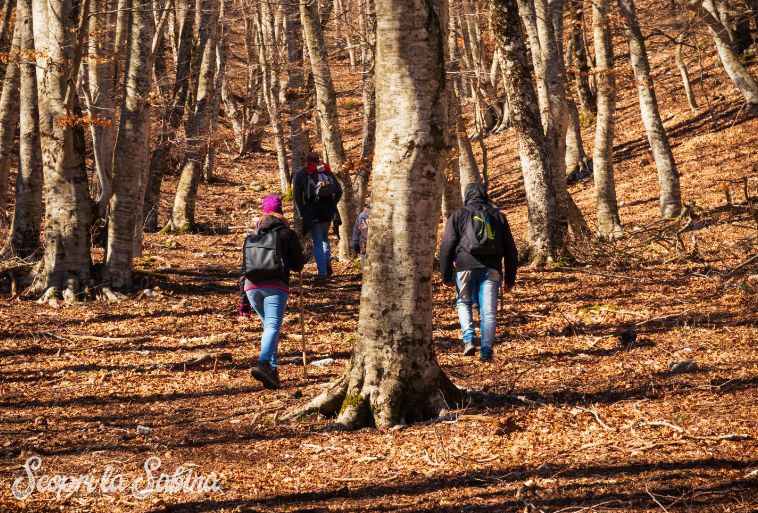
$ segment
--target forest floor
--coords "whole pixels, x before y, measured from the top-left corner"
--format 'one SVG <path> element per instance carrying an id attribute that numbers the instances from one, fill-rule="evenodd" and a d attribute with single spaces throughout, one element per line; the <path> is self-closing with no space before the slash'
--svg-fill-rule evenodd
<path id="1" fill-rule="evenodd" d="M 239 247 L 264 194 L 277 190 L 275 160 L 269 155 L 234 161 L 221 152 L 217 180 L 201 186 L 198 214 L 204 233 L 178 236 L 147 235 L 140 268 L 157 274 L 143 277 L 145 290 L 117 303 L 39 304 L 30 299 L 0 298 L 0 511 L 186 512 L 341 511 L 548 511 L 756 511 L 758 504 L 758 282 L 748 279 L 758 271 L 756 263 L 728 273 L 758 250 L 757 229 L 738 182 L 746 177 L 755 203 L 758 119 L 748 117 L 716 70 L 709 84 L 714 118 L 703 109 L 692 114 L 681 102 L 675 72 L 658 64 L 656 78 L 664 116 L 679 167 L 685 202 L 694 202 L 692 222 L 676 243 L 677 223 L 658 223 L 657 182 L 628 76 L 621 74 L 615 163 L 620 212 L 628 236 L 615 244 L 575 249 L 578 262 L 545 269 L 523 268 L 500 314 L 494 364 L 462 356 L 453 293 L 441 287 L 435 272 L 434 343 L 441 365 L 457 385 L 506 396 L 486 408 L 472 406 L 441 422 L 387 430 L 327 431 L 328 420 L 315 417 L 300 423 L 281 422 L 280 417 L 314 396 L 343 370 L 356 335 L 361 276 L 352 263 L 339 263 L 328 291 L 306 288 L 303 296 L 309 358 L 335 358 L 333 365 L 308 367 L 307 378 L 300 363 L 298 293 L 292 293 L 281 346 L 283 389 L 266 392 L 248 373 L 257 356 L 260 321 L 237 318 Z M 195 474 L 219 474 L 222 493 L 158 493 L 140 501 L 129 493 L 35 493 L 22 503 L 11 496 L 12 480 L 25 476 L 24 461 L 34 453 L 43 459 L 37 474 L 93 474 L 99 478 L 109 465 L 128 482 L 145 475 L 143 464 L 148 456 L 159 456 L 164 473 L 189 464 Z M 513 131 L 487 138 L 492 197 L 507 214 L 518 239 L 526 238 L 526 211 Z M 570 189 L 589 221 L 595 218 L 591 178 Z M 342 98 L 350 142 L 353 149 L 360 106 Z M 694 360 L 698 368 L 672 373 L 672 363 Z M 171 176 L 166 185 L 166 209 L 177 178 Z M 725 204 L 724 183 L 731 187 L 732 206 Z M 210 356 L 203 365 L 184 364 L 202 355 Z"/>

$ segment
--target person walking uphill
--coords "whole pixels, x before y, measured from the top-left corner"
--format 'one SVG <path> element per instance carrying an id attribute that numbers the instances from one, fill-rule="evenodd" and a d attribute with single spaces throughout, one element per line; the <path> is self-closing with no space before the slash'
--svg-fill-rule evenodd
<path id="1" fill-rule="evenodd" d="M 263 202 L 262 215 L 255 232 L 246 238 L 243 248 L 242 272 L 244 279 L 244 291 L 251 306 L 262 322 L 261 353 L 258 361 L 251 371 L 253 377 L 259 381 L 268 389 L 279 389 L 280 383 L 277 367 L 277 355 L 279 335 L 289 294 L 290 271 L 300 272 L 304 264 L 304 257 L 297 234 L 290 229 L 282 211 L 281 199 L 277 196 L 267 196 Z"/>
<path id="2" fill-rule="evenodd" d="M 506 293 L 515 285 L 518 253 L 508 223 L 504 215 L 488 201 L 486 189 L 482 184 L 467 184 L 465 191 L 464 206 L 455 211 L 447 221 L 440 251 L 440 271 L 444 285 L 452 285 L 454 278 L 457 292 L 457 307 L 464 346 L 463 354 L 467 356 L 473 355 L 479 342 L 476 335 L 472 313 L 472 306 L 477 298 L 480 306 L 481 324 L 480 356 L 482 361 L 491 361 L 496 330 L 498 291 L 502 279 L 504 262 L 504 285 Z"/>
<path id="3" fill-rule="evenodd" d="M 302 221 L 302 229 L 303 235 L 311 234 L 313 241 L 313 253 L 318 271 L 317 281 L 325 282 L 331 271 L 331 255 L 329 241 L 329 228 L 332 223 L 338 221 L 339 215 L 337 209 L 337 204 L 340 200 L 343 192 L 339 183 L 331 171 L 328 164 L 321 162 L 319 154 L 311 153 L 306 156 L 306 166 L 296 173 L 293 180 L 293 192 L 295 204 Z"/>

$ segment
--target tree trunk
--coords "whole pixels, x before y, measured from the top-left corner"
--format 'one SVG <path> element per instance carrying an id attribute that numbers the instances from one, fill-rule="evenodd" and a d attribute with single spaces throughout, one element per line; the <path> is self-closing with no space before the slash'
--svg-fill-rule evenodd
<path id="1" fill-rule="evenodd" d="M 363 108 L 360 162 L 360 169 L 355 181 L 355 194 L 359 206 L 365 205 L 367 196 L 372 164 L 372 159 L 376 142 L 376 106 L 374 49 L 376 42 L 376 16 L 374 4 L 374 0 L 367 0 L 366 9 L 364 13 L 364 36 L 361 40 L 363 72 L 362 79 L 362 92 Z"/>
<path id="2" fill-rule="evenodd" d="M 568 0 L 569 4 L 569 17 L 571 25 L 571 47 L 574 66 L 574 81 L 581 111 L 586 115 L 590 115 L 594 116 L 596 112 L 596 100 L 591 88 L 589 79 L 590 75 L 590 68 L 588 64 L 588 54 L 584 34 L 584 21 L 582 0 Z"/>
<path id="3" fill-rule="evenodd" d="M 327 59 L 327 51 L 318 15 L 316 0 L 300 0 L 301 21 L 316 89 L 316 105 L 326 157 L 343 189 L 343 196 L 337 207 L 343 224 L 340 227 L 340 240 L 338 246 L 340 260 L 352 260 L 352 250 L 350 246 L 353 225 L 357 216 L 357 212 L 352 185 L 348 170 L 344 166 L 346 159 L 337 113 L 336 96 Z"/>
<path id="4" fill-rule="evenodd" d="M 8 185 L 10 168 L 15 136 L 19 121 L 19 84 L 20 70 L 16 59 L 10 58 L 7 62 L 5 77 L 3 81 L 2 90 L 0 97 L 0 224 L 4 224 L 7 219 L 8 211 Z M 11 45 L 11 54 L 20 48 L 21 36 L 18 25 L 16 25 Z"/>
<path id="5" fill-rule="evenodd" d="M 584 150 L 578 109 L 573 99 L 568 101 L 568 126 L 566 140 L 565 169 L 569 182 L 573 182 L 577 181 L 591 173 L 590 162 Z"/>
<path id="6" fill-rule="evenodd" d="M 593 27 L 596 63 L 595 73 L 597 88 L 597 114 L 595 140 L 593 156 L 593 171 L 596 194 L 598 229 L 600 234 L 605 237 L 615 237 L 623 233 L 618 212 L 613 169 L 613 152 L 615 97 L 615 73 L 613 67 L 614 61 L 611 30 L 608 15 L 610 0 L 596 0 L 593 4 Z"/>
<path id="7" fill-rule="evenodd" d="M 544 129 L 546 121 L 549 117 L 550 104 L 545 76 L 545 57 L 542 52 L 537 29 L 535 4 L 535 0 L 517 0 L 519 11 L 524 28 L 531 57 L 535 77 L 535 81 L 540 117 Z"/>
<path id="8" fill-rule="evenodd" d="M 306 118 L 306 92 L 303 69 L 303 50 L 302 29 L 298 5 L 299 0 L 280 0 L 285 10 L 285 29 L 287 49 L 287 82 L 286 97 L 288 101 L 289 113 L 291 168 L 293 173 L 305 166 L 305 158 L 310 148 L 309 134 L 304 125 Z"/>
<path id="9" fill-rule="evenodd" d="M 479 170 L 461 111 L 461 96 L 463 89 L 460 74 L 459 59 L 456 34 L 453 30 L 449 30 L 448 37 L 449 72 L 460 85 L 456 88 L 451 88 L 450 94 L 449 115 L 451 135 L 458 150 L 458 157 L 454 167 L 458 178 L 454 182 L 460 185 L 459 197 L 463 197 L 466 185 L 470 183 L 481 183 L 482 179 Z M 451 80 L 451 86 L 455 82 Z"/>
<path id="10" fill-rule="evenodd" d="M 758 110 L 758 83 L 746 69 L 734 51 L 728 34 L 723 24 L 711 13 L 713 6 L 711 0 L 688 0 L 688 4 L 693 11 L 697 13 L 706 24 L 713 38 L 721 62 L 727 74 L 744 98 L 751 109 Z"/>
<path id="11" fill-rule="evenodd" d="M 20 112 L 19 165 L 16 183 L 15 209 L 6 251 L 15 256 L 25 259 L 33 256 L 39 248 L 42 211 L 42 168 L 35 64 L 30 57 L 23 57 L 20 62 Z M 32 21 L 32 0 L 17 0 L 16 24 L 20 33 L 20 47 L 23 56 L 31 56 L 34 52 L 34 37 Z"/>
<path id="12" fill-rule="evenodd" d="M 82 74 L 82 87 L 88 114 L 99 122 L 90 124 L 96 178 L 93 182 L 93 194 L 97 200 L 97 219 L 105 219 L 112 190 L 113 156 L 115 145 L 116 132 L 114 128 L 116 107 L 116 69 L 118 58 L 116 54 L 115 35 L 111 28 L 116 19 L 117 0 L 107 0 L 104 10 L 109 12 L 90 15 L 88 30 L 92 38 L 88 47 L 88 59 Z"/>
<path id="13" fill-rule="evenodd" d="M 280 54 L 278 46 L 274 9 L 279 9 L 276 4 L 270 5 L 263 1 L 260 6 L 256 22 L 257 42 L 259 65 L 263 75 L 262 85 L 275 145 L 280 179 L 280 190 L 282 194 L 286 194 L 291 181 L 284 136 L 284 124 L 282 117 L 279 94 L 280 93 L 281 71 Z"/>
<path id="14" fill-rule="evenodd" d="M 144 231 L 149 232 L 154 232 L 158 230 L 158 216 L 160 208 L 160 195 L 163 177 L 171 160 L 171 154 L 176 144 L 176 137 L 175 133 L 181 125 L 189 92 L 189 81 L 192 56 L 195 13 L 194 1 L 190 2 L 186 0 L 175 0 L 175 15 L 176 31 L 178 35 L 176 39 L 175 68 L 175 79 L 169 106 L 164 110 L 161 128 L 156 146 L 151 155 L 149 167 L 149 177 L 147 182 L 143 213 Z"/>
<path id="15" fill-rule="evenodd" d="M 0 53 L 10 52 L 13 36 L 11 33 L 11 19 L 16 0 L 4 0 L 2 14 L 0 17 Z M 5 73 L 5 68 L 0 65 L 0 81 L 4 79 Z"/>
<path id="16" fill-rule="evenodd" d="M 696 98 L 692 89 L 688 71 L 682 55 L 684 43 L 686 36 L 686 32 L 684 32 L 677 37 L 675 43 L 675 61 L 680 73 L 685 94 L 689 105 L 692 111 L 697 111 L 698 105 Z"/>
<path id="17" fill-rule="evenodd" d="M 534 0 L 537 30 L 540 47 L 544 62 L 544 78 L 548 95 L 548 107 L 547 118 L 542 120 L 551 154 L 552 167 L 551 172 L 556 200 L 559 212 L 559 221 L 562 230 L 567 229 L 568 219 L 567 209 L 568 201 L 565 166 L 566 144 L 566 136 L 568 123 L 567 104 L 565 88 L 566 75 L 562 51 L 562 44 L 558 46 L 556 34 L 547 0 Z"/>
<path id="18" fill-rule="evenodd" d="M 200 0 L 201 12 L 199 31 L 199 41 L 196 56 L 197 82 L 194 105 L 185 126 L 187 148 L 175 197 L 171 218 L 167 227 L 169 231 L 185 232 L 195 228 L 195 210 L 197 189 L 207 148 L 203 138 L 209 128 L 210 113 L 214 90 L 213 83 L 215 68 L 215 42 L 217 34 L 218 8 L 216 0 Z"/>
<path id="19" fill-rule="evenodd" d="M 34 40 L 37 59 L 37 78 L 40 124 L 40 132 L 47 135 L 41 139 L 46 206 L 45 213 L 44 280 L 47 298 L 62 288 L 64 299 L 75 300 L 84 287 L 89 287 L 91 267 L 89 227 L 91 216 L 91 206 L 82 145 L 68 117 L 76 114 L 75 107 L 77 101 L 75 83 L 80 62 L 81 42 L 85 25 L 87 2 L 80 4 L 71 0 L 33 0 Z"/>
<path id="20" fill-rule="evenodd" d="M 115 289 L 130 289 L 132 285 L 132 261 L 134 254 L 135 223 L 138 219 L 134 212 L 142 212 L 143 198 L 140 193 L 149 168 L 150 106 L 148 99 L 152 85 L 152 43 L 155 29 L 151 13 L 141 8 L 143 0 L 131 0 L 131 10 L 129 15 L 125 94 L 122 101 L 120 122 L 114 157 L 113 194 L 111 198 L 108 228 L 108 243 L 106 261 L 106 281 Z"/>
<path id="21" fill-rule="evenodd" d="M 659 182 L 660 211 L 663 218 L 672 218 L 678 216 L 681 208 L 681 198 L 678 172 L 669 143 L 667 135 L 660 116 L 658 105 L 649 65 L 644 39 L 637 18 L 634 0 L 618 0 L 619 9 L 622 15 L 630 53 L 630 58 L 638 93 L 641 115 L 646 131 L 649 143 L 656 165 Z"/>
<path id="22" fill-rule="evenodd" d="M 544 137 L 525 49 L 520 30 L 518 8 L 515 0 L 492 0 L 493 14 L 493 31 L 504 62 L 504 72 L 512 122 L 519 138 L 519 150 L 524 178 L 527 202 L 529 226 L 529 239 L 535 251 L 535 261 L 556 259 L 562 250 L 563 243 L 559 221 L 559 213 L 554 193 L 551 170 L 550 152 Z"/>
<path id="23" fill-rule="evenodd" d="M 207 140 L 207 153 L 203 173 L 205 181 L 209 183 L 213 180 L 215 164 L 216 148 L 216 142 L 213 137 L 217 130 L 220 107 L 222 100 L 221 90 L 225 81 L 226 67 L 226 58 L 228 47 L 228 36 L 229 26 L 225 11 L 226 0 L 219 0 L 219 14 L 218 35 L 215 48 L 216 56 L 216 66 L 214 78 L 214 88 L 210 119 L 210 125 Z"/>
<path id="24" fill-rule="evenodd" d="M 337 424 L 351 429 L 373 424 L 380 428 L 432 418 L 461 403 L 462 393 L 451 383 L 437 363 L 432 342 L 432 298 L 431 279 L 439 218 L 446 140 L 447 97 L 445 87 L 446 0 L 377 0 L 377 33 L 384 35 L 377 40 L 376 68 L 377 86 L 377 140 L 375 176 L 384 186 L 374 192 L 366 264 L 363 277 L 358 338 L 348 368 L 340 379 L 303 411 L 318 410 L 325 414 L 339 413 Z"/>

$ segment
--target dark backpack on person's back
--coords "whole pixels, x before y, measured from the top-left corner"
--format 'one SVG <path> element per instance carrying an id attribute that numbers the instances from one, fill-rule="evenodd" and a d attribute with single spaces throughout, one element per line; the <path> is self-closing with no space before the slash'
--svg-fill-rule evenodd
<path id="1" fill-rule="evenodd" d="M 244 275 L 249 281 L 276 279 L 285 278 L 285 267 L 278 232 L 285 226 L 276 226 L 272 228 L 260 229 L 246 237 L 243 247 Z"/>
<path id="2" fill-rule="evenodd" d="M 464 208 L 471 214 L 465 226 L 461 242 L 465 250 L 473 256 L 478 257 L 496 257 L 501 256 L 501 250 L 497 242 L 495 230 L 493 225 L 494 221 L 492 212 L 484 207 L 474 207 L 468 206 Z"/>
<path id="3" fill-rule="evenodd" d="M 312 181 L 314 197 L 319 200 L 324 199 L 332 199 L 336 194 L 336 179 L 332 173 L 325 170 L 320 165 L 318 171 L 315 175 L 316 181 Z"/>

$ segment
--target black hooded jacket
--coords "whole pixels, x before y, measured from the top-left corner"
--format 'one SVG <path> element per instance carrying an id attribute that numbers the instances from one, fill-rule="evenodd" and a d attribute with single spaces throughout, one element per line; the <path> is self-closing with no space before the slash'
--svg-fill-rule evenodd
<path id="1" fill-rule="evenodd" d="M 494 217 L 493 228 L 496 238 L 501 248 L 501 257 L 477 257 L 470 254 L 460 242 L 466 226 L 471 222 L 472 212 L 464 207 L 457 210 L 452 214 L 447 221 L 440 251 L 440 272 L 444 283 L 453 283 L 454 272 L 482 268 L 495 269 L 503 275 L 503 259 L 505 263 L 504 283 L 511 287 L 515 283 L 518 257 L 516 246 L 507 221 L 503 213 L 489 203 L 486 191 L 483 185 L 474 183 L 467 186 L 465 190 L 464 206 L 485 207 Z"/>

